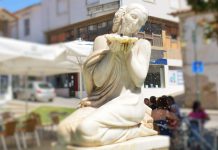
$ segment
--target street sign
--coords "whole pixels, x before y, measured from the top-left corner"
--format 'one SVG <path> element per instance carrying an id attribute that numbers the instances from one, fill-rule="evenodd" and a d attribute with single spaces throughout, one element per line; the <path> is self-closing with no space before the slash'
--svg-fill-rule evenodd
<path id="1" fill-rule="evenodd" d="M 202 61 L 196 61 L 192 62 L 192 72 L 196 74 L 203 74 L 204 70 L 204 65 Z"/>
<path id="2" fill-rule="evenodd" d="M 167 65 L 167 59 L 161 59 L 163 58 L 160 59 L 152 60 L 151 59 L 150 64 L 154 64 L 159 65 L 157 64 L 161 65 L 159 64 L 163 65 Z"/>

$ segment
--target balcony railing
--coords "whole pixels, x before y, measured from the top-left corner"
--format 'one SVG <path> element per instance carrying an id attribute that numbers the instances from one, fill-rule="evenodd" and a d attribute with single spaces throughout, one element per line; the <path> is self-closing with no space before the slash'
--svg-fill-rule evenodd
<path id="1" fill-rule="evenodd" d="M 156 34 L 150 34 L 152 35 L 148 34 L 144 34 L 143 36 L 143 33 L 140 33 L 140 37 L 143 37 L 149 41 L 150 41 L 151 45 L 157 47 L 163 47 L 163 40 L 162 35 Z"/>
<path id="2" fill-rule="evenodd" d="M 152 34 L 152 40 L 153 38 L 152 45 L 155 46 L 162 47 L 163 45 L 163 43 L 162 36 L 157 34 Z"/>
<path id="3" fill-rule="evenodd" d="M 106 12 L 107 11 L 118 10 L 119 8 L 119 1 L 115 1 L 113 2 L 112 2 L 104 4 L 100 4 L 92 6 L 87 6 L 88 14 L 88 15 L 92 15 L 98 13 Z"/>
<path id="4" fill-rule="evenodd" d="M 156 34 L 145 34 L 142 32 L 141 31 L 139 36 L 144 38 L 151 42 L 151 46 L 152 44 L 152 49 L 157 50 L 164 50 L 167 52 L 165 53 L 164 54 L 164 58 L 175 59 L 180 59 L 182 58 L 181 54 L 180 41 L 177 39 L 172 39 L 172 37 L 170 36 L 166 36 L 164 32 L 166 31 L 163 31 L 162 35 Z"/>

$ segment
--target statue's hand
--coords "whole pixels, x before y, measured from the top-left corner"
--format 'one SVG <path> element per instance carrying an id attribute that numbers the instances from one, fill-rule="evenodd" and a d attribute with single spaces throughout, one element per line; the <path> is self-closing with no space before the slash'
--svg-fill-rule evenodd
<path id="1" fill-rule="evenodd" d="M 114 53 L 121 51 L 121 43 L 117 41 L 111 41 L 113 42 L 108 42 L 108 45 L 111 51 Z"/>
<path id="2" fill-rule="evenodd" d="M 115 53 L 117 52 L 121 52 L 125 53 L 129 52 L 132 47 L 134 44 L 138 39 L 139 38 L 124 36 L 122 36 L 114 34 L 110 34 L 106 35 L 108 45 L 111 51 Z"/>
<path id="3" fill-rule="evenodd" d="M 91 101 L 87 100 L 85 100 L 83 99 L 79 104 L 79 106 L 80 108 L 87 107 L 91 106 Z"/>

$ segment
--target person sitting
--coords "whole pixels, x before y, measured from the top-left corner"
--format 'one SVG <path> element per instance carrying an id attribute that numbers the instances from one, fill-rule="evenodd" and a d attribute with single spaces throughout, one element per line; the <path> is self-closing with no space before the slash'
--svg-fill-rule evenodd
<path id="1" fill-rule="evenodd" d="M 157 127 L 158 125 L 159 130 L 159 134 L 161 135 L 165 135 L 170 136 L 172 135 L 171 131 L 168 125 L 168 121 L 170 121 L 168 120 L 176 122 L 178 119 L 175 114 L 169 111 L 168 108 L 167 100 L 163 97 L 159 97 L 157 101 L 157 109 L 153 110 L 152 113 L 152 118 L 154 119 L 154 123 Z"/>
<path id="2" fill-rule="evenodd" d="M 144 98 L 144 104 L 148 106 L 150 106 L 150 102 L 148 98 Z"/>
<path id="3" fill-rule="evenodd" d="M 156 97 L 155 96 L 151 96 L 150 99 L 150 108 L 153 110 L 157 108 L 157 107 L 156 104 L 157 106 L 156 101 Z"/>
<path id="4" fill-rule="evenodd" d="M 172 96 L 167 96 L 168 106 L 169 104 L 169 110 L 174 113 L 175 113 L 175 115 L 179 118 L 181 118 L 180 108 L 179 108 L 178 104 L 177 104 Z"/>

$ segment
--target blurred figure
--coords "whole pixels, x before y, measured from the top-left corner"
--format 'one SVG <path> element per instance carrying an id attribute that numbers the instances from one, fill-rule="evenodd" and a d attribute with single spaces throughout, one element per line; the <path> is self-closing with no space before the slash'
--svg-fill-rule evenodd
<path id="1" fill-rule="evenodd" d="M 190 112 L 188 116 L 189 116 L 190 119 L 199 119 L 203 125 L 207 120 L 208 120 L 210 119 L 208 115 L 201 106 L 201 103 L 198 101 L 194 101 L 192 108 L 192 112 Z"/>
<path id="2" fill-rule="evenodd" d="M 172 96 L 167 96 L 168 106 L 169 104 L 169 110 L 174 113 L 175 113 L 175 115 L 179 118 L 181 118 L 180 108 L 179 108 L 178 104 L 177 104 Z"/>
<path id="3" fill-rule="evenodd" d="M 155 98 L 155 96 L 151 96 L 150 99 L 150 108 L 153 110 L 157 108 L 156 96 Z"/>
<path id="4" fill-rule="evenodd" d="M 190 132 L 189 136 L 191 143 L 190 142 L 190 147 L 194 147 L 194 149 L 199 149 L 201 146 L 201 141 L 200 137 L 202 136 L 202 132 L 204 128 L 204 124 L 208 119 L 209 121 L 209 117 L 208 115 L 201 106 L 201 103 L 197 100 L 193 102 L 192 111 L 193 112 L 190 112 L 188 116 L 189 118 L 190 124 L 190 128 L 192 132 Z"/>
<path id="5" fill-rule="evenodd" d="M 150 100 L 148 98 L 144 98 L 144 104 L 148 106 L 149 108 L 150 106 Z"/>
<path id="6" fill-rule="evenodd" d="M 175 114 L 171 112 L 168 110 L 168 106 L 167 99 L 164 97 L 159 97 L 157 101 L 157 109 L 154 109 L 152 112 L 152 118 L 154 119 L 154 123 L 157 127 L 158 125 L 159 130 L 159 134 L 162 135 L 172 136 L 172 133 L 168 125 L 169 120 L 172 121 L 177 121 L 178 119 Z"/>

